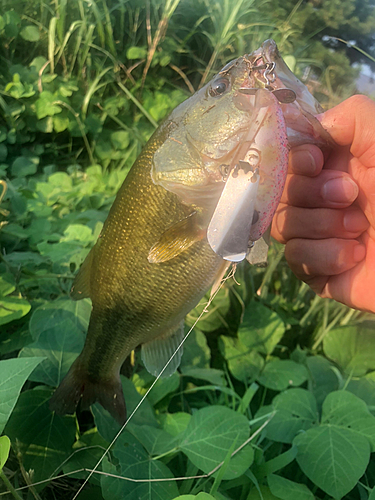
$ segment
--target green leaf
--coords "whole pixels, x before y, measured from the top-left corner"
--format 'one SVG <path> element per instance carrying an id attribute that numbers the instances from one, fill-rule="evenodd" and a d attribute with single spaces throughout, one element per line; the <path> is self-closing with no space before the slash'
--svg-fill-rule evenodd
<path id="1" fill-rule="evenodd" d="M 28 232 L 23 227 L 18 224 L 12 223 L 5 225 L 2 229 L 2 233 L 15 237 L 19 239 L 26 239 L 28 236 Z"/>
<path id="2" fill-rule="evenodd" d="M 190 414 L 183 412 L 179 412 L 175 413 L 164 413 L 159 415 L 158 418 L 161 424 L 163 429 L 171 435 L 176 436 L 181 433 L 185 431 L 189 422 L 191 418 Z"/>
<path id="3" fill-rule="evenodd" d="M 8 437 L 4 435 L 0 437 L 0 472 L 1 472 L 8 458 L 10 450 L 10 441 Z"/>
<path id="4" fill-rule="evenodd" d="M 126 56 L 129 59 L 141 59 L 147 57 L 147 49 L 143 47 L 132 46 L 127 49 Z"/>
<path id="5" fill-rule="evenodd" d="M 237 448 L 249 438 L 249 427 L 247 419 L 242 415 L 228 408 L 219 406 L 211 406 L 199 410 L 194 413 L 185 431 L 181 437 L 180 448 L 188 457 L 194 465 L 206 473 L 210 472 L 225 459 L 227 454 L 235 439 Z M 253 451 L 251 447 L 246 447 L 240 451 L 244 451 L 242 457 L 240 452 L 232 458 L 224 475 L 224 479 L 231 479 L 243 474 L 251 464 L 253 460 Z"/>
<path id="6" fill-rule="evenodd" d="M 210 364 L 211 354 L 210 350 L 208 346 L 206 336 L 199 330 L 195 328 L 190 333 L 184 343 L 184 352 L 181 361 L 181 368 L 186 366 L 189 367 L 195 366 L 193 367 L 209 368 Z M 185 334 L 188 332 L 187 327 L 185 324 Z"/>
<path id="7" fill-rule="evenodd" d="M 338 500 L 352 490 L 366 470 L 370 457 L 370 446 L 368 440 L 353 430 L 329 425 L 322 425 L 318 428 L 313 428 L 304 433 L 297 435 L 293 442 L 298 448 L 297 462 L 307 477 L 327 494 Z"/>
<path id="8" fill-rule="evenodd" d="M 91 429 L 79 437 L 79 440 L 74 443 L 72 454 L 68 461 L 64 464 L 63 471 L 65 473 L 70 473 L 84 468 L 93 469 L 97 463 L 102 457 L 108 446 L 108 443 L 101 437 L 96 429 Z M 84 471 L 73 474 L 69 474 L 69 478 L 84 479 L 87 477 L 87 472 Z M 100 476 L 93 474 L 90 479 L 90 483 L 100 485 Z"/>
<path id="9" fill-rule="evenodd" d="M 197 495 L 189 495 L 191 494 L 183 495 L 179 496 L 172 500 L 217 500 L 213 496 L 209 494 L 204 492 L 201 492 Z"/>
<path id="10" fill-rule="evenodd" d="M 121 131 L 116 131 L 111 133 L 110 138 L 112 144 L 115 149 L 126 149 L 129 145 L 130 140 L 128 131 L 123 130 L 119 130 Z"/>
<path id="11" fill-rule="evenodd" d="M 15 280 L 12 274 L 8 273 L 4 273 L 4 274 L 0 276 L 0 297 L 2 296 L 3 297 L 10 294 L 11 293 L 15 290 Z"/>
<path id="12" fill-rule="evenodd" d="M 278 475 L 271 474 L 267 478 L 270 489 L 273 495 L 283 500 L 314 500 L 314 496 L 307 486 L 303 484 L 296 483 Z"/>
<path id="13" fill-rule="evenodd" d="M 35 42 L 39 40 L 40 36 L 38 28 L 34 25 L 28 25 L 21 30 L 20 35 L 24 40 L 32 42 Z"/>
<path id="14" fill-rule="evenodd" d="M 306 368 L 302 365 L 290 360 L 275 359 L 268 362 L 260 375 L 257 379 L 259 383 L 270 389 L 281 391 L 292 386 L 299 386 L 307 380 L 308 376 Z"/>
<path id="15" fill-rule="evenodd" d="M 42 131 L 40 132 L 46 133 L 48 134 L 53 132 L 53 127 L 54 129 L 53 122 L 53 118 L 50 116 L 46 116 L 38 121 L 36 125 L 37 130 Z"/>
<path id="16" fill-rule="evenodd" d="M 251 351 L 238 340 L 227 336 L 220 336 L 219 343 L 220 350 L 225 359 L 227 360 L 229 369 L 232 375 L 239 380 L 246 383 L 256 378 L 260 372 L 264 364 L 264 361 L 261 355 L 255 351 Z"/>
<path id="17" fill-rule="evenodd" d="M 331 363 L 324 357 L 317 355 L 315 356 L 309 356 L 306 362 L 311 378 L 311 390 L 317 401 L 319 409 L 324 400 L 329 393 L 338 389 L 339 387 L 339 381 Z"/>
<path id="18" fill-rule="evenodd" d="M 8 296 L 6 297 L 0 297 L 0 325 L 6 324 L 14 320 L 19 319 L 26 315 L 31 309 L 31 305 L 25 299 L 14 296 Z"/>
<path id="19" fill-rule="evenodd" d="M 45 359 L 34 372 L 29 380 L 40 382 L 53 386 L 58 386 L 62 379 L 66 374 L 71 365 L 83 348 L 84 340 L 91 312 L 91 305 L 89 300 L 75 301 L 64 299 L 45 304 L 35 310 L 30 321 L 30 331 L 35 341 L 21 350 L 19 357 L 43 356 Z"/>
<path id="20" fill-rule="evenodd" d="M 281 500 L 277 497 L 272 494 L 270 489 L 266 486 L 261 485 L 260 488 L 261 496 L 256 488 L 253 488 L 248 496 L 246 500 Z"/>
<path id="21" fill-rule="evenodd" d="M 68 116 L 66 114 L 65 117 L 62 113 L 57 115 L 53 116 L 53 128 L 55 132 L 60 133 L 66 130 L 70 124 L 70 120 Z"/>
<path id="22" fill-rule="evenodd" d="M 214 331 L 223 326 L 227 327 L 228 325 L 224 319 L 230 308 L 230 292 L 228 288 L 221 288 L 210 305 L 207 312 L 203 315 L 199 321 L 199 328 L 201 331 L 208 332 Z M 188 326 L 192 326 L 198 318 L 207 305 L 208 295 L 206 295 L 192 311 L 187 316 L 185 320 Z"/>
<path id="23" fill-rule="evenodd" d="M 374 323 L 364 323 L 360 325 L 346 326 L 332 329 L 324 336 L 323 347 L 325 355 L 335 362 L 348 374 L 352 376 L 359 376 L 364 375 L 367 371 L 375 369 L 375 334 Z"/>
<path id="24" fill-rule="evenodd" d="M 9 331 L 1 332 L 0 335 L 0 353 L 5 354 L 20 350 L 21 349 L 32 342 L 31 336 L 26 325 L 25 325 L 24 329 L 22 328 L 17 329 L 17 331 L 10 333 Z"/>
<path id="25" fill-rule="evenodd" d="M 181 367 L 181 370 L 184 376 L 207 381 L 214 385 L 221 386 L 225 386 L 226 384 L 224 374 L 225 373 L 221 370 L 210 368 Z"/>
<path id="26" fill-rule="evenodd" d="M 11 171 L 13 176 L 20 177 L 24 177 L 30 175 L 32 175 L 36 173 L 39 162 L 39 157 L 26 157 L 22 156 L 17 158 L 16 158 L 12 164 Z"/>
<path id="27" fill-rule="evenodd" d="M 267 307 L 260 303 L 253 301 L 245 311 L 244 319 L 238 331 L 238 337 L 242 344 L 249 349 L 254 349 L 263 354 L 271 354 L 283 336 L 285 331 L 285 327 L 283 322 L 276 312 L 272 311 Z"/>
<path id="28" fill-rule="evenodd" d="M 32 358 L 30 359 L 12 359 L 0 361 L 0 392 L 1 396 L 0 401 L 0 434 L 1 434 L 15 405 L 23 385 L 31 373 L 42 360 L 44 358 Z"/>
<path id="29" fill-rule="evenodd" d="M 40 93 L 39 98 L 35 101 L 36 115 L 39 120 L 48 116 L 54 116 L 62 111 L 60 106 L 56 102 L 58 99 L 49 91 L 44 91 Z"/>
<path id="30" fill-rule="evenodd" d="M 151 500 L 170 500 L 174 498 L 178 495 L 178 491 L 176 483 L 173 479 L 173 475 L 166 465 L 162 462 L 158 460 L 152 460 L 139 442 L 127 432 L 123 432 L 117 440 L 111 452 L 118 461 L 118 470 L 108 463 L 108 461 L 103 461 L 103 471 L 118 474 L 124 477 L 135 479 L 158 479 L 171 478 L 171 481 L 161 482 L 141 482 L 137 483 L 104 476 L 101 477 L 102 493 L 105 500 Z"/>
<path id="31" fill-rule="evenodd" d="M 5 144 L 0 144 L 0 161 L 2 162 L 6 160 L 8 152 L 8 150 Z"/>
<path id="32" fill-rule="evenodd" d="M 354 394 L 365 402 L 369 406 L 375 406 L 375 372 L 370 372 L 364 377 L 357 379 L 350 379 L 350 380 L 346 387 L 346 390 Z"/>
<path id="33" fill-rule="evenodd" d="M 366 403 L 351 393 L 346 391 L 336 391 L 328 395 L 323 405 L 322 424 L 327 424 L 334 425 L 338 427 L 345 427 L 356 431 L 364 437 L 368 439 L 372 447 L 373 452 L 375 448 L 375 418 L 368 409 Z"/>
<path id="34" fill-rule="evenodd" d="M 128 430 L 144 447 L 150 456 L 156 456 L 164 454 L 176 448 L 177 442 L 177 438 L 172 436 L 165 431 L 148 425 L 139 426 L 132 424 L 128 424 Z"/>
<path id="35" fill-rule="evenodd" d="M 151 404 L 154 406 L 170 393 L 174 393 L 178 388 L 180 384 L 180 378 L 179 374 L 175 372 L 170 377 L 164 378 L 160 378 L 156 383 L 151 392 L 149 393 L 148 398 Z"/>
<path id="36" fill-rule="evenodd" d="M 369 500 L 375 500 L 375 486 L 371 491 L 369 496 L 368 499 Z"/>
<path id="37" fill-rule="evenodd" d="M 21 454 L 22 463 L 27 471 L 34 470 L 33 481 L 37 482 L 47 478 L 53 473 L 60 468 L 61 464 L 70 456 L 75 438 L 76 426 L 75 418 L 71 416 L 60 416 L 50 411 L 48 406 L 52 391 L 45 388 L 36 388 L 22 393 L 6 427 L 6 431 L 15 447 L 16 442 L 16 452 Z"/>
<path id="38" fill-rule="evenodd" d="M 294 72 L 296 64 L 296 60 L 294 56 L 292 55 L 284 55 L 283 58 L 285 62 L 291 71 Z"/>
<path id="39" fill-rule="evenodd" d="M 69 242 L 71 241 L 84 243 L 85 246 L 92 242 L 93 242 L 93 235 L 92 230 L 88 226 L 81 224 L 71 224 L 66 228 L 64 232 L 64 236 L 60 240 L 60 242 Z"/>
<path id="40" fill-rule="evenodd" d="M 299 432 L 307 430 L 317 425 L 319 417 L 317 409 L 316 401 L 313 395 L 306 389 L 289 389 L 273 398 L 272 407 L 263 407 L 257 416 L 269 413 L 271 409 L 275 411 L 275 414 L 265 429 L 269 439 L 273 441 L 285 443 L 292 443 L 293 439 Z"/>

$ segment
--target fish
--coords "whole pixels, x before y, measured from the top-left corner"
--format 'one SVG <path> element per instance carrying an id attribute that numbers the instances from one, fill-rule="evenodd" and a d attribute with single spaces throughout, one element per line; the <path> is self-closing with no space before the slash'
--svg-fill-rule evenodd
<path id="1" fill-rule="evenodd" d="M 151 374 L 169 376 L 178 368 L 182 355 L 185 317 L 211 288 L 216 286 L 230 264 L 248 257 L 269 228 L 284 186 L 290 145 L 311 142 L 323 147 L 330 143 L 330 137 L 314 116 L 322 111 L 317 101 L 284 63 L 273 40 L 268 40 L 258 49 L 228 63 L 211 81 L 174 109 L 154 133 L 133 165 L 117 195 L 97 241 L 85 259 L 73 283 L 71 294 L 73 300 L 91 298 L 92 310 L 84 347 L 50 400 L 50 409 L 59 414 L 74 413 L 78 405 L 85 409 L 97 401 L 122 425 L 126 420 L 126 406 L 120 379 L 120 369 L 128 355 L 140 345 L 142 362 Z"/>

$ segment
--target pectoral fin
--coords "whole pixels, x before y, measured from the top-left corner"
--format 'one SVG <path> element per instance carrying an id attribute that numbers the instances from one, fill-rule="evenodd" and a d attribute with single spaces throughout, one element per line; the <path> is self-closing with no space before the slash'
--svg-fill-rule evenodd
<path id="1" fill-rule="evenodd" d="M 164 377 L 169 377 L 176 371 L 180 363 L 183 352 L 183 346 L 179 347 L 184 337 L 184 322 L 182 321 L 178 328 L 166 333 L 164 336 L 161 336 L 149 342 L 142 344 L 141 351 L 141 358 L 147 370 L 154 376 L 158 376 L 170 358 L 171 360 L 169 364 L 161 376 Z"/>
<path id="2" fill-rule="evenodd" d="M 151 247 L 148 257 L 148 261 L 151 263 L 156 263 L 165 262 L 177 256 L 187 249 L 196 242 L 201 240 L 204 238 L 205 234 L 204 230 L 199 226 L 197 213 L 193 212 L 192 214 L 170 227 L 163 233 L 158 242 Z"/>
<path id="3" fill-rule="evenodd" d="M 79 271 L 74 280 L 70 293 L 72 300 L 78 300 L 90 297 L 90 275 L 91 271 L 94 247 L 91 250 L 84 261 Z"/>

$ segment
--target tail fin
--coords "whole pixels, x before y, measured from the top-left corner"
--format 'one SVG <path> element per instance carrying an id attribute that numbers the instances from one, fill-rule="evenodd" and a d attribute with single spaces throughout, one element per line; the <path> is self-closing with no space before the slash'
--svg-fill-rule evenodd
<path id="1" fill-rule="evenodd" d="M 69 414 L 74 413 L 80 400 L 81 402 L 81 407 L 85 409 L 97 401 L 104 407 L 121 426 L 126 422 L 126 407 L 121 383 L 119 374 L 110 379 L 91 381 L 86 371 L 82 367 L 80 361 L 80 357 L 78 357 L 71 367 L 67 375 L 62 381 L 50 400 L 50 409 L 58 414 Z"/>

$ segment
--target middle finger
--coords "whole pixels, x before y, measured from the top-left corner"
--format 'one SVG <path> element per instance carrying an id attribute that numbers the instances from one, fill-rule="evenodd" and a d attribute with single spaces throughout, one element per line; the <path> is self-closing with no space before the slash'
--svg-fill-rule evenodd
<path id="1" fill-rule="evenodd" d="M 348 173 L 331 170 L 324 170 L 316 177 L 307 177 L 303 175 L 288 174 L 284 190 L 281 199 L 282 203 L 298 207 L 313 208 L 343 208 L 349 206 L 354 202 L 358 195 L 359 190 L 357 185 Z"/>

